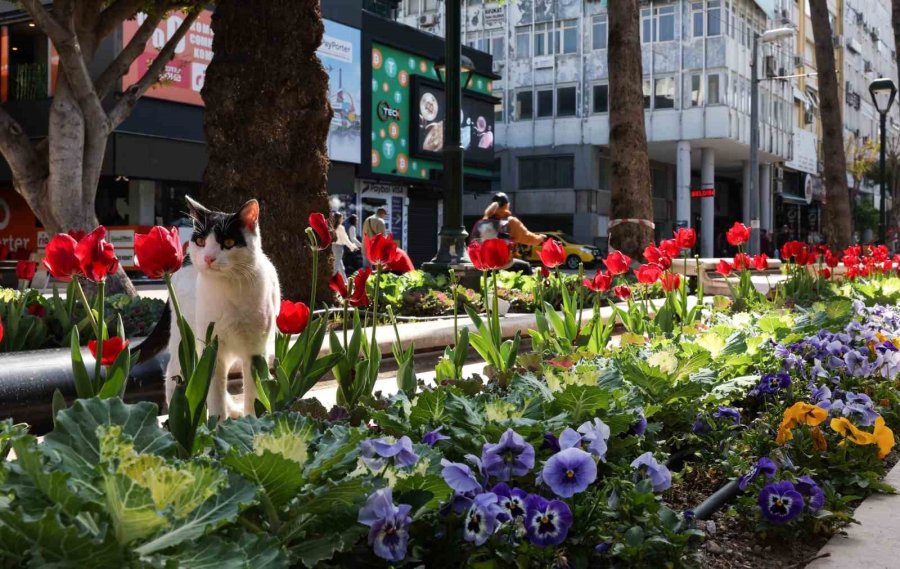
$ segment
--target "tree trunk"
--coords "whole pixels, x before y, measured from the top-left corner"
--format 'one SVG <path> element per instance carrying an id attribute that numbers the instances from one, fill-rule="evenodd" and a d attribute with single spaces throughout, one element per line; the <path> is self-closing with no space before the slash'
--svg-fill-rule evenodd
<path id="1" fill-rule="evenodd" d="M 327 96 L 328 75 L 315 54 L 325 32 L 318 0 L 221 0 L 213 17 L 214 57 L 208 69 L 202 96 L 206 104 L 205 125 L 209 159 L 200 196 L 205 204 L 231 212 L 251 196 L 260 200 L 263 249 L 279 271 L 283 297 L 309 300 L 312 256 L 304 233 L 310 212 L 328 213 L 326 140 L 332 113 Z M 320 256 L 317 299 L 330 298 L 327 285 L 331 275 L 330 250 Z M 277 49 L 273 49 L 273 38 L 277 38 Z"/>
<path id="2" fill-rule="evenodd" d="M 639 24 L 639 0 L 618 0 L 608 4 L 609 32 L 609 60 L 617 63 L 609 67 L 610 81 L 610 145 L 612 162 L 611 199 L 611 220 L 637 219 L 652 222 L 654 218 L 648 153 L 645 128 Z M 634 258 L 640 257 L 644 248 L 653 241 L 654 231 L 647 225 L 625 221 L 609 229 L 610 245 Z"/>
<path id="3" fill-rule="evenodd" d="M 831 247 L 842 249 L 851 244 L 851 221 L 852 213 L 847 186 L 846 167 L 841 106 L 833 43 L 833 34 L 829 19 L 828 0 L 809 0 L 812 27 L 815 40 L 816 62 L 819 86 L 820 114 L 823 135 L 822 139 L 824 170 L 824 178 L 827 202 L 824 208 L 823 230 Z"/>

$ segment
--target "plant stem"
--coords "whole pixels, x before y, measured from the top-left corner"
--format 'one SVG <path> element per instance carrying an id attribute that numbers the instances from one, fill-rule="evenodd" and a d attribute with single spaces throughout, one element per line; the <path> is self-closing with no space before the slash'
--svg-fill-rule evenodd
<path id="1" fill-rule="evenodd" d="M 345 298 L 342 302 L 343 320 L 343 347 L 346 352 L 348 345 L 348 302 Z"/>
<path id="2" fill-rule="evenodd" d="M 492 310 L 493 312 L 492 317 L 492 321 L 495 327 L 494 331 L 493 331 L 495 339 L 495 345 L 499 353 L 501 334 L 500 332 L 499 311 L 498 286 L 497 281 L 497 270 L 493 270 L 493 289 Z"/>
<path id="3" fill-rule="evenodd" d="M 281 526 L 281 521 L 274 506 L 274 505 L 266 492 L 260 492 L 260 502 L 268 518 L 270 526 L 272 527 L 273 532 L 278 532 Z"/>
<path id="4" fill-rule="evenodd" d="M 92 305 L 89 302 L 84 291 L 77 278 L 78 277 L 73 277 L 72 282 L 79 295 L 87 313 L 93 329 L 95 337 L 99 336 L 99 331 L 93 309 Z"/>
<path id="5" fill-rule="evenodd" d="M 371 338 L 369 349 L 369 358 L 370 364 L 374 360 L 375 350 L 377 350 L 377 343 L 376 339 L 378 306 L 380 286 L 381 264 L 376 265 L 374 290 L 373 309 L 373 318 Z"/>
<path id="6" fill-rule="evenodd" d="M 310 310 L 315 312 L 316 306 L 316 297 L 318 281 L 318 260 L 319 252 L 317 248 L 312 248 L 311 252 L 312 254 L 312 275 L 311 282 L 310 305 Z"/>
<path id="7" fill-rule="evenodd" d="M 101 370 L 102 372 L 103 341 L 106 335 L 105 330 L 105 281 L 101 281 L 97 283 L 97 291 L 96 300 L 98 304 L 98 320 L 97 325 L 99 332 L 96 337 L 97 341 L 96 351 L 95 372 L 95 393 L 98 392 L 102 385 Z"/>

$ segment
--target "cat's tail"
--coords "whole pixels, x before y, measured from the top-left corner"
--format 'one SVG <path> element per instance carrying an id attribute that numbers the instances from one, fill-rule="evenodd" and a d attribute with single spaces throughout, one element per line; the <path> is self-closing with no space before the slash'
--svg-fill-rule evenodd
<path id="1" fill-rule="evenodd" d="M 170 336 L 171 318 L 171 311 L 170 301 L 167 301 L 160 319 L 152 331 L 133 351 L 139 350 L 140 354 L 137 363 L 141 363 L 152 358 L 167 348 Z"/>

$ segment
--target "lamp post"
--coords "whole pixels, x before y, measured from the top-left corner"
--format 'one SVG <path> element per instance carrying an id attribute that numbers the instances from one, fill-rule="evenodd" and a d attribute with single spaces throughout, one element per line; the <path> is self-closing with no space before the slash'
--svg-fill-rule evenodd
<path id="1" fill-rule="evenodd" d="M 463 213 L 462 209 L 464 152 L 461 142 L 461 110 L 462 90 L 461 73 L 466 72 L 466 87 L 471 79 L 474 66 L 471 60 L 461 54 L 461 0 L 445 0 L 445 57 L 434 65 L 439 80 L 443 77 L 446 110 L 444 117 L 443 146 L 443 224 L 440 230 L 438 250 L 433 260 L 426 264 L 425 270 L 440 271 L 469 262 L 466 246 L 467 233 L 463 225 Z"/>
<path id="2" fill-rule="evenodd" d="M 886 192 L 885 180 L 886 174 L 886 119 L 897 92 L 897 88 L 891 78 L 879 78 L 870 83 L 869 90 L 873 103 L 880 115 L 880 198 L 879 221 L 879 239 L 882 244 L 886 244 L 887 217 L 885 196 Z"/>
<path id="3" fill-rule="evenodd" d="M 759 96 L 758 90 L 760 81 L 758 69 L 759 43 L 766 43 L 793 36 L 795 32 L 794 28 L 785 27 L 766 31 L 761 34 L 754 33 L 751 58 L 751 104 L 750 161 L 750 186 L 749 190 L 750 216 L 752 230 L 749 245 L 749 253 L 754 254 L 760 254 L 760 222 L 759 218 L 760 202 L 759 177 L 759 106 L 758 102 Z"/>

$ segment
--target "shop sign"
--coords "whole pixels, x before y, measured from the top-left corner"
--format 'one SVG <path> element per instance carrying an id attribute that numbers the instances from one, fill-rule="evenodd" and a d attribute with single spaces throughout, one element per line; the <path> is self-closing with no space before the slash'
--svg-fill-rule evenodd
<path id="1" fill-rule="evenodd" d="M 505 22 L 505 6 L 494 4 L 485 6 L 483 13 L 484 23 L 485 27 L 489 27 L 502 26 Z"/>
<path id="2" fill-rule="evenodd" d="M 0 245 L 4 246 L 11 251 L 24 250 L 33 251 L 38 248 L 37 229 L 37 219 L 23 198 L 10 188 L 0 191 Z"/>
<path id="3" fill-rule="evenodd" d="M 360 30 L 325 19 L 324 24 L 324 33 L 322 43 L 317 52 L 318 56 L 329 76 L 328 93 L 333 113 L 327 140 L 328 158 L 334 161 L 361 163 L 361 127 L 362 109 L 361 86 L 361 51 Z"/>
<path id="4" fill-rule="evenodd" d="M 698 198 L 715 197 L 715 188 L 706 188 L 704 189 L 695 189 L 691 190 L 691 198 Z"/>
<path id="5" fill-rule="evenodd" d="M 793 155 L 790 161 L 785 162 L 785 167 L 798 171 L 813 174 L 818 174 L 818 168 L 817 141 L 815 133 L 809 131 L 801 128 L 795 128 L 793 132 Z"/>
<path id="6" fill-rule="evenodd" d="M 394 195 L 407 196 L 407 186 L 379 183 L 370 183 L 365 186 L 364 191 L 369 192 Z"/>

